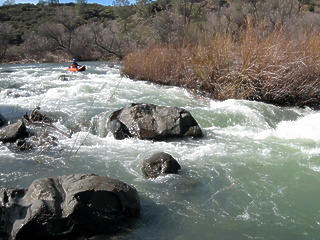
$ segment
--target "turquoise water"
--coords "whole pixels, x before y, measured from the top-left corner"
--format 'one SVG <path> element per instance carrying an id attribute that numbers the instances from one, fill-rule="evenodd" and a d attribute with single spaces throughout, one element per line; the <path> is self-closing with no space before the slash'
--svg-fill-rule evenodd
<path id="1" fill-rule="evenodd" d="M 120 75 L 120 67 L 109 68 L 107 62 L 84 62 L 88 67 L 88 71 L 81 73 L 70 73 L 66 71 L 67 64 L 0 65 L 0 113 L 8 119 L 13 119 L 33 110 L 37 106 L 41 106 L 41 112 L 58 120 L 55 124 L 58 128 L 66 132 L 74 131 L 71 139 L 56 132 L 50 133 L 60 139 L 56 145 L 46 145 L 28 152 L 14 152 L 11 146 L 0 143 L 0 187 L 28 187 L 35 179 L 74 173 L 93 173 L 114 177 L 134 186 L 138 190 L 142 205 L 141 217 L 138 221 L 136 229 L 128 233 L 110 237 L 102 237 L 98 239 L 161 239 L 166 240 L 221 239 L 291 239 L 320 239 L 320 124 L 320 112 L 308 109 L 282 108 L 262 103 L 238 100 L 229 100 L 222 102 L 196 97 L 183 89 L 175 87 L 165 87 L 139 81 L 133 81 Z M 191 112 L 203 130 L 205 137 L 198 139 L 190 139 L 161 142 L 144 141 L 135 139 L 117 140 L 104 131 L 105 122 L 110 113 L 132 102 L 150 103 L 159 105 L 181 107 Z M 140 169 L 142 160 L 159 151 L 164 151 L 176 158 L 182 168 L 178 175 L 170 175 L 150 180 L 143 177 Z"/>

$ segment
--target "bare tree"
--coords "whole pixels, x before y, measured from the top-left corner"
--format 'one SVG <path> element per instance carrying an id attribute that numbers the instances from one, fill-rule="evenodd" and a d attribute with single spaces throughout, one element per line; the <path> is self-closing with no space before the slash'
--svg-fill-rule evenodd
<path id="1" fill-rule="evenodd" d="M 47 39 L 42 43 L 45 43 L 45 47 L 47 51 L 52 51 L 50 52 L 58 51 L 62 51 L 66 53 L 71 57 L 81 59 L 82 57 L 85 46 L 79 46 L 79 39 L 80 33 L 79 34 L 80 21 L 75 12 L 68 8 L 60 9 L 55 18 L 54 22 L 46 22 L 40 25 L 37 32 L 40 38 Z M 82 43 L 84 41 L 80 41 Z"/>
<path id="2" fill-rule="evenodd" d="M 124 58 L 123 57 L 123 53 L 126 49 L 124 45 L 125 38 L 121 37 L 120 38 L 120 33 L 118 25 L 116 21 L 109 21 L 105 23 L 93 23 L 89 25 L 89 26 L 91 30 L 92 40 L 94 45 L 99 51 L 102 55 L 106 57 L 115 56 L 120 59 Z"/>
<path id="3" fill-rule="evenodd" d="M 295 5 L 295 1 L 289 0 L 272 0 L 265 2 L 262 7 L 262 16 L 264 16 L 264 18 L 269 20 L 269 21 L 274 27 L 281 26 L 285 23 L 285 21 L 291 18 L 293 14 L 293 10 Z"/>
<path id="4" fill-rule="evenodd" d="M 6 23 L 0 23 L 0 60 L 3 59 L 7 51 L 9 44 L 13 37 L 13 28 L 10 24 Z"/>

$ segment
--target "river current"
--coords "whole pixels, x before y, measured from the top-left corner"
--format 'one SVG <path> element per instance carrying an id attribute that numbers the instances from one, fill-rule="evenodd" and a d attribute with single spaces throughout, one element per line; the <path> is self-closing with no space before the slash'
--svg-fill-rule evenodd
<path id="1" fill-rule="evenodd" d="M 50 133 L 58 139 L 57 144 L 28 151 L 15 151 L 13 147 L 7 144 L 0 143 L 0 187 L 17 188 L 27 188 L 36 178 L 53 177 L 74 173 L 94 173 L 119 179 L 134 186 L 139 193 L 142 207 L 141 214 L 135 229 L 128 233 L 100 239 L 189 240 L 199 239 L 228 240 L 257 239 L 305 240 L 320 239 L 320 112 L 309 109 L 284 108 L 257 102 L 238 100 L 216 101 L 195 96 L 183 88 L 154 85 L 146 82 L 130 80 L 120 74 L 120 66 L 109 67 L 108 62 L 80 62 L 88 66 L 87 71 L 80 73 L 69 73 L 66 69 L 68 63 L 61 64 L 56 63 L 12 65 L 0 65 L 0 113 L 7 119 L 12 121 L 39 106 L 40 112 L 55 119 L 55 126 L 66 132 L 73 132 L 71 139 L 54 131 Z M 156 105 L 181 107 L 191 112 L 203 131 L 205 137 L 196 139 L 182 139 L 160 142 L 133 139 L 117 140 L 104 131 L 105 122 L 110 113 L 130 103 L 151 103 Z M 172 155 L 181 165 L 181 171 L 176 175 L 168 175 L 155 179 L 145 179 L 141 172 L 141 164 L 144 159 L 159 151 L 164 151 Z"/>

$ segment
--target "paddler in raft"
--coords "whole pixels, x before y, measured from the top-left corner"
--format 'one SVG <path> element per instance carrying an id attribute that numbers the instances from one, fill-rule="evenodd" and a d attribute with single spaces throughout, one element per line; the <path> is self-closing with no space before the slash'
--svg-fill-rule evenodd
<path id="1" fill-rule="evenodd" d="M 86 67 L 87 66 L 80 66 L 76 61 L 76 59 L 72 59 L 73 62 L 68 68 L 69 71 L 85 71 Z"/>
<path id="2" fill-rule="evenodd" d="M 80 67 L 79 66 L 79 65 L 76 61 L 76 59 L 72 59 L 73 63 L 72 63 L 71 67 L 76 68 Z"/>

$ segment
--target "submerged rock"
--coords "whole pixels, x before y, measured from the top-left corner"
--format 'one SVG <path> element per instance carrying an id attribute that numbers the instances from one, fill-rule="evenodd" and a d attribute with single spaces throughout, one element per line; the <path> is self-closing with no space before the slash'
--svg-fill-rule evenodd
<path id="1" fill-rule="evenodd" d="M 202 137 L 203 134 L 201 129 L 196 121 L 189 112 L 182 108 L 174 107 L 157 106 L 152 104 L 137 104 L 133 103 L 128 105 L 125 107 L 112 113 L 109 119 L 108 129 L 111 131 L 116 139 L 123 139 L 129 137 L 152 140 L 166 140 L 171 138 L 194 137 Z"/>
<path id="2" fill-rule="evenodd" d="M 149 178 L 155 178 L 163 174 L 176 174 L 181 168 L 181 167 L 177 161 L 169 154 L 164 152 L 160 152 L 153 155 L 149 158 L 144 160 L 142 165 L 142 169 L 141 169 L 144 175 L 145 176 Z"/>
<path id="3" fill-rule="evenodd" d="M 69 76 L 67 75 L 60 75 L 58 78 L 59 80 L 64 81 L 69 81 Z"/>
<path id="4" fill-rule="evenodd" d="M 28 136 L 28 133 L 25 124 L 22 120 L 18 120 L 18 122 L 8 125 L 0 129 L 0 141 L 4 142 L 5 143 L 10 142 L 14 142 L 19 139 L 22 138 L 24 138 Z"/>
<path id="5" fill-rule="evenodd" d="M 80 237 L 89 237 L 101 234 L 107 234 L 117 232 L 124 228 L 126 229 L 132 225 L 134 219 L 140 215 L 140 203 L 136 189 L 119 180 L 93 174 L 73 174 L 54 178 L 45 178 L 34 181 L 28 189 L 0 189 L 0 214 L 2 226 L 0 238 L 16 240 L 29 239 L 72 239 Z"/>

